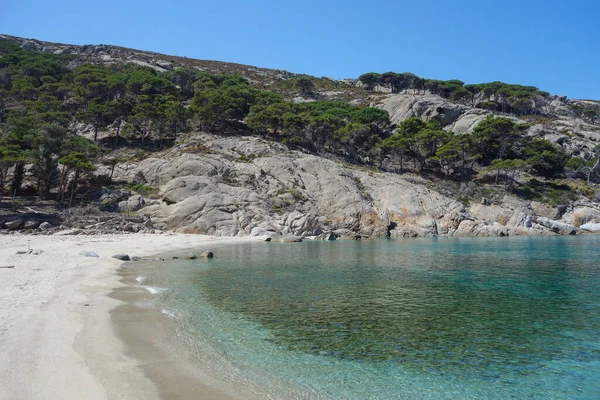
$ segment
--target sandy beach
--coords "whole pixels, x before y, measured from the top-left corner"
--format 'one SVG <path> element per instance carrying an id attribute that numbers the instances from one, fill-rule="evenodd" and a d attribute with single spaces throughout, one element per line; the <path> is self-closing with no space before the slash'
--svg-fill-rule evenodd
<path id="1" fill-rule="evenodd" d="M 238 397 L 199 380 L 199 376 L 183 377 L 181 383 L 188 388 L 183 393 L 167 389 L 180 379 L 171 357 L 149 340 L 136 346 L 135 321 L 155 318 L 156 313 L 136 307 L 128 302 L 127 285 L 124 278 L 117 273 L 122 262 L 111 257 L 120 252 L 132 256 L 149 257 L 160 252 L 221 243 L 249 240 L 241 238 L 220 238 L 204 236 L 171 234 L 159 235 L 129 235 L 77 236 L 38 236 L 16 235 L 0 236 L 0 268 L 0 276 L 0 399 L 141 399 L 176 398 L 227 399 Z M 99 257 L 87 257 L 80 252 L 96 252 Z M 171 374 L 161 374 L 167 369 L 171 369 Z M 156 332 L 156 337 L 159 341 L 161 332 Z M 154 336 L 145 334 L 145 340 Z"/>

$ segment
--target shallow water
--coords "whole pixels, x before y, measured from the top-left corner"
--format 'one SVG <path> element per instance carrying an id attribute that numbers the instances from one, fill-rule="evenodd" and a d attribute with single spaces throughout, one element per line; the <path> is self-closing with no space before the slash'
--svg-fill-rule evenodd
<path id="1" fill-rule="evenodd" d="M 261 242 L 216 246 L 214 260 L 179 260 L 145 268 L 143 284 L 156 290 L 157 306 L 178 320 L 179 336 L 206 366 L 249 392 L 268 392 L 271 398 L 399 399 L 508 398 L 580 399 L 600 398 L 600 237 L 512 238 L 430 238 L 426 239 L 314 242 L 283 244 Z"/>

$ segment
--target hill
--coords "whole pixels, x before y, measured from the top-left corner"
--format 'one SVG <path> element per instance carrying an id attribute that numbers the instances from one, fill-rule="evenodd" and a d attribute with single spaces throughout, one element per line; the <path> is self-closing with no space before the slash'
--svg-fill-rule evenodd
<path id="1" fill-rule="evenodd" d="M 589 100 L 573 100 L 552 95 L 533 87 L 495 82 L 479 84 L 427 79 L 408 73 L 369 73 L 342 81 L 229 63 L 189 59 L 107 45 L 74 46 L 0 35 L 0 200 L 5 192 L 13 195 L 10 206 L 4 199 L 4 210 L 15 209 L 16 199 L 33 201 L 52 200 L 63 215 L 76 205 L 92 204 L 87 211 L 135 213 L 153 221 L 135 229 L 155 228 L 238 236 L 270 230 L 312 236 L 333 232 L 340 237 L 540 234 L 585 232 L 600 222 L 597 188 L 600 134 L 600 103 Z M 6 210 L 4 220 L 19 218 Z"/>

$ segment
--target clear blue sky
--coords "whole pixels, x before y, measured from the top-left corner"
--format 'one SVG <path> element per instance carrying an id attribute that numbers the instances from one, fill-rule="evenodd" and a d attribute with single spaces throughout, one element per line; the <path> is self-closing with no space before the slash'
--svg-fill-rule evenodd
<path id="1" fill-rule="evenodd" d="M 600 0 L 464 0 L 394 1 L 390 0 L 302 1 L 297 2 L 266 0 L 242 1 L 237 0 L 203 1 L 106 0 L 94 1 L 0 0 L 0 33 L 73 44 L 110 44 L 194 58 L 220 60 L 336 78 L 356 77 L 365 72 L 412 72 L 422 77 L 440 79 L 460 79 L 470 84 L 495 80 L 537 86 L 552 93 L 577 98 L 600 99 Z"/>

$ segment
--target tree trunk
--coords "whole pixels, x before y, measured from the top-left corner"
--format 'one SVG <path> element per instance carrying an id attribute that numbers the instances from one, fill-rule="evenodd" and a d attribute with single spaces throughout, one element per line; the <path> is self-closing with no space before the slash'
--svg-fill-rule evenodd
<path id="1" fill-rule="evenodd" d="M 590 170 L 588 174 L 587 181 L 588 186 L 590 183 L 591 176 L 592 174 L 595 170 L 600 164 L 600 156 L 599 154 L 596 162 L 592 168 Z"/>
<path id="2" fill-rule="evenodd" d="M 4 193 L 5 176 L 6 174 L 4 170 L 0 169 L 0 203 L 1 205 Z"/>
<path id="3" fill-rule="evenodd" d="M 71 206 L 74 195 L 75 190 L 77 181 L 79 174 L 79 170 L 75 170 L 75 173 L 73 181 L 72 186 L 69 203 L 69 206 Z"/>
<path id="4" fill-rule="evenodd" d="M 94 142 L 97 143 L 98 143 L 98 138 L 97 140 L 98 132 L 98 126 L 96 125 L 94 125 Z"/>
<path id="5" fill-rule="evenodd" d="M 13 179 L 11 185 L 11 192 L 13 193 L 20 194 L 20 188 L 23 180 L 24 170 L 24 164 L 22 163 L 18 163 L 15 165 L 15 169 L 13 175 Z"/>

